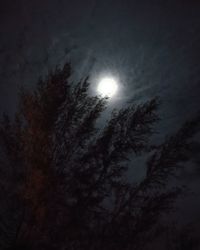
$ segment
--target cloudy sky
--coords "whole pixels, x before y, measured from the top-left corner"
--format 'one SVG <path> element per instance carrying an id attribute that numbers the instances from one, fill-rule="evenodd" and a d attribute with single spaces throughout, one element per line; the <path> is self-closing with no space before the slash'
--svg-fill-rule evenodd
<path id="1" fill-rule="evenodd" d="M 63 64 L 67 59 L 72 62 L 75 80 L 85 76 L 90 75 L 92 89 L 95 91 L 97 87 L 97 80 L 101 75 L 111 74 L 119 79 L 120 90 L 112 103 L 112 107 L 119 107 L 130 101 L 140 102 L 155 96 L 160 96 L 162 103 L 160 113 L 162 118 L 161 131 L 170 131 L 175 129 L 185 120 L 197 112 L 199 108 L 200 82 L 200 2 L 192 0 L 115 0 L 36 0 L 1 0 L 0 9 L 0 112 L 6 111 L 12 114 L 16 110 L 18 89 L 22 85 L 33 88 L 39 76 L 43 75 L 56 64 Z M 186 175 L 191 176 L 188 181 L 196 188 L 199 181 L 193 177 L 189 169 Z M 200 160 L 196 159 L 199 165 Z"/>
<path id="2" fill-rule="evenodd" d="M 181 0 L 177 1 L 135 0 L 104 0 L 100 1 L 90 0 L 56 0 L 41 1 L 10 0 L 1 2 L 0 38 L 0 102 L 1 110 L 11 110 L 15 109 L 17 98 L 17 90 L 20 85 L 33 86 L 39 76 L 43 74 L 49 68 L 56 64 L 61 64 L 69 58 L 73 62 L 75 74 L 78 79 L 90 73 L 92 86 L 96 88 L 95 78 L 103 74 L 110 73 L 119 77 L 121 88 L 115 103 L 117 105 L 132 99 L 136 101 L 140 101 L 156 95 L 160 96 L 163 102 L 163 114 L 172 125 L 179 120 L 184 119 L 197 110 L 200 90 L 200 68 L 199 64 L 200 48 L 200 4 L 196 1 Z"/>

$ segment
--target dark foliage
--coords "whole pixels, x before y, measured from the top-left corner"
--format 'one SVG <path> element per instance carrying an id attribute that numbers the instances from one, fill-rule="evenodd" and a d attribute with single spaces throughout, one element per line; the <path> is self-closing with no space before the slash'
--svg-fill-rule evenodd
<path id="1" fill-rule="evenodd" d="M 103 129 L 98 130 L 95 123 L 105 108 L 107 100 L 106 98 L 92 97 L 88 95 L 88 79 L 83 80 L 75 86 L 68 81 L 72 71 L 70 65 L 66 64 L 62 69 L 58 68 L 48 74 L 46 80 L 40 80 L 34 93 L 23 90 L 21 91 L 19 111 L 16 115 L 15 120 L 11 122 L 7 116 L 3 117 L 0 129 L 1 156 L 0 175 L 0 200 L 1 204 L 0 217 L 0 249 L 65 249 L 69 250 L 128 249 L 141 249 L 156 233 L 156 226 L 161 214 L 169 210 L 173 202 L 181 191 L 181 187 L 169 188 L 167 183 L 171 177 L 176 175 L 177 171 L 185 161 L 189 161 L 190 141 L 198 131 L 199 123 L 199 117 L 184 124 L 182 128 L 174 135 L 168 138 L 160 145 L 155 146 L 150 145 L 150 139 L 154 132 L 153 125 L 158 122 L 157 110 L 159 103 L 157 98 L 140 105 L 133 105 L 118 111 L 114 111 L 110 120 Z M 128 162 L 129 156 L 139 154 L 149 155 L 146 167 L 146 175 L 140 183 L 132 183 L 126 179 L 127 170 L 132 167 L 132 161 Z"/>

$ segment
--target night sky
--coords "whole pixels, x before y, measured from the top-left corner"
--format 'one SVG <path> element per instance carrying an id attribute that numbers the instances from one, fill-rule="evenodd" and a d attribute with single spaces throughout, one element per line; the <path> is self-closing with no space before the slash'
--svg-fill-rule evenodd
<path id="1" fill-rule="evenodd" d="M 0 112 L 6 111 L 12 115 L 16 109 L 19 86 L 23 85 L 32 88 L 37 81 L 38 77 L 44 75 L 51 68 L 68 60 L 72 63 L 74 72 L 73 79 L 79 79 L 89 74 L 90 78 L 92 91 L 95 92 L 97 85 L 97 79 L 102 75 L 111 74 L 118 77 L 120 90 L 115 98 L 110 102 L 109 106 L 118 108 L 132 101 L 141 102 L 158 95 L 162 102 L 160 113 L 162 120 L 160 124 L 161 136 L 178 128 L 180 124 L 199 110 L 200 80 L 200 3 L 196 0 L 162 0 L 95 0 L 33 0 L 9 0 L 5 1 L 1 0 L 0 9 Z M 184 182 L 198 193 L 200 176 L 198 152 L 197 152 L 193 163 L 183 174 Z M 196 198 L 188 198 L 190 206 L 181 215 L 188 219 L 189 210 L 198 210 Z"/>

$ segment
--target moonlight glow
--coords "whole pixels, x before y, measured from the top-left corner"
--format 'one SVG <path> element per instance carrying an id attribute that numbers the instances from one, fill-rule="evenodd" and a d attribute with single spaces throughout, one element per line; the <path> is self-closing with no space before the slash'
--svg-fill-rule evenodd
<path id="1" fill-rule="evenodd" d="M 106 77 L 102 79 L 101 79 L 98 86 L 98 91 L 102 96 L 106 96 L 111 97 L 115 95 L 118 89 L 118 87 L 117 83 L 115 79 L 111 77 Z"/>

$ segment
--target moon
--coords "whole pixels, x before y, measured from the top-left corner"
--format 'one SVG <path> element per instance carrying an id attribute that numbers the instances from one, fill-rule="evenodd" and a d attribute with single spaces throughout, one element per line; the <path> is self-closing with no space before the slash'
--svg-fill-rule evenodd
<path id="1" fill-rule="evenodd" d="M 99 81 L 99 82 L 97 90 L 101 96 L 106 97 L 112 97 L 117 93 L 118 87 L 117 81 L 112 77 L 105 77 L 103 78 Z"/>

